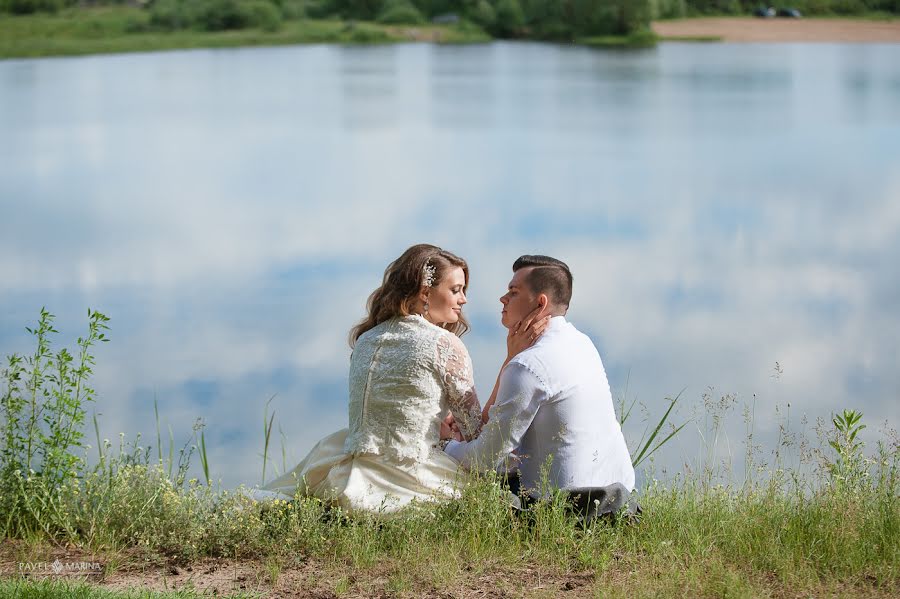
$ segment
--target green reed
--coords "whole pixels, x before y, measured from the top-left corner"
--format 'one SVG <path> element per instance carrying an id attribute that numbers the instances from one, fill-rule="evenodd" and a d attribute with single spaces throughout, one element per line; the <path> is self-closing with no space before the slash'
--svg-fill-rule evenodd
<path id="1" fill-rule="evenodd" d="M 269 405 L 275 398 L 274 394 L 266 403 L 265 405 L 263 417 L 263 441 L 262 464 L 261 485 L 264 485 L 266 481 L 266 467 L 268 460 L 269 449 L 275 414 L 274 409 L 270 417 L 268 414 Z"/>

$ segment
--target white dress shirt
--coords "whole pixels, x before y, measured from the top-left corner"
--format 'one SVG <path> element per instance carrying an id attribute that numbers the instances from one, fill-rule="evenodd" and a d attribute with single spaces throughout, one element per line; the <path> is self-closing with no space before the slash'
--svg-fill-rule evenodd
<path id="1" fill-rule="evenodd" d="M 498 468 L 514 449 L 518 457 L 521 485 L 534 496 L 547 495 L 549 489 L 542 488 L 542 467 L 549 462 L 546 481 L 555 488 L 568 489 L 604 486 L 620 482 L 631 492 L 634 488 L 634 470 L 614 409 L 609 385 L 599 353 L 589 338 L 561 316 L 552 317 L 546 330 L 533 346 L 514 356 L 502 372 L 496 401 L 489 411 L 489 420 L 478 438 L 468 443 L 451 441 L 445 450 L 467 468 L 485 471 Z"/>

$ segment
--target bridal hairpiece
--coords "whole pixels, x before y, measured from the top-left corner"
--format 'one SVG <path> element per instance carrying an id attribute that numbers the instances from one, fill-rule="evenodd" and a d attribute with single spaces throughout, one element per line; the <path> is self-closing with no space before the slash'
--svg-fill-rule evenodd
<path id="1" fill-rule="evenodd" d="M 432 287 L 434 285 L 436 276 L 436 267 L 427 260 L 423 267 L 424 279 L 424 286 L 428 287 Z"/>

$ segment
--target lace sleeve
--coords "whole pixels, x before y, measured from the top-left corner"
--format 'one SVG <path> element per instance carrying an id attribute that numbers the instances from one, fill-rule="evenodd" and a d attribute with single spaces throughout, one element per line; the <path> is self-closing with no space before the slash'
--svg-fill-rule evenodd
<path id="1" fill-rule="evenodd" d="M 438 357 L 438 366 L 442 376 L 443 384 L 448 396 L 450 410 L 454 417 L 464 438 L 470 440 L 478 436 L 482 424 L 480 403 L 475 389 L 471 359 L 465 346 L 457 336 L 450 334 L 442 336 L 437 345 Z"/>

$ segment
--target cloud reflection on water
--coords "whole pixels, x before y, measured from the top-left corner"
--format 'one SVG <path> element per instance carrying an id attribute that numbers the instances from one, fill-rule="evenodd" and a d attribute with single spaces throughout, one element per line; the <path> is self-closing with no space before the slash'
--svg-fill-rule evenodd
<path id="1" fill-rule="evenodd" d="M 706 47 L 670 44 L 653 51 L 623 53 L 531 44 L 496 44 L 481 46 L 316 47 L 190 52 L 0 63 L 0 130 L 0 199 L 5 217 L 0 225 L 1 349 L 4 354 L 29 348 L 21 329 L 47 304 L 68 337 L 80 330 L 87 305 L 112 315 L 113 342 L 99 350 L 97 381 L 104 434 L 140 432 L 154 444 L 153 397 L 182 439 L 197 415 L 206 419 L 213 472 L 228 485 L 259 480 L 262 408 L 271 395 L 294 462 L 321 436 L 344 425 L 349 331 L 387 263 L 411 243 L 431 240 L 466 257 L 472 265 L 469 346 L 482 396 L 489 392 L 504 350 L 498 304 L 516 255 L 540 251 L 568 260 L 577 278 L 571 319 L 599 343 L 614 388 L 624 387 L 659 413 L 665 397 L 685 388 L 688 401 L 696 401 L 708 386 L 749 399 L 757 393 L 758 429 L 774 431 L 777 402 L 816 417 L 850 405 L 862 409 L 871 425 L 888 418 L 897 427 L 900 276 L 892 265 L 900 255 L 900 116 L 891 82 L 898 80 L 897 48 L 879 45 L 861 57 L 853 47 L 791 45 Z M 665 463 L 674 466 L 698 452 L 686 433 Z M 775 360 L 785 368 L 777 382 L 772 377 Z"/>

